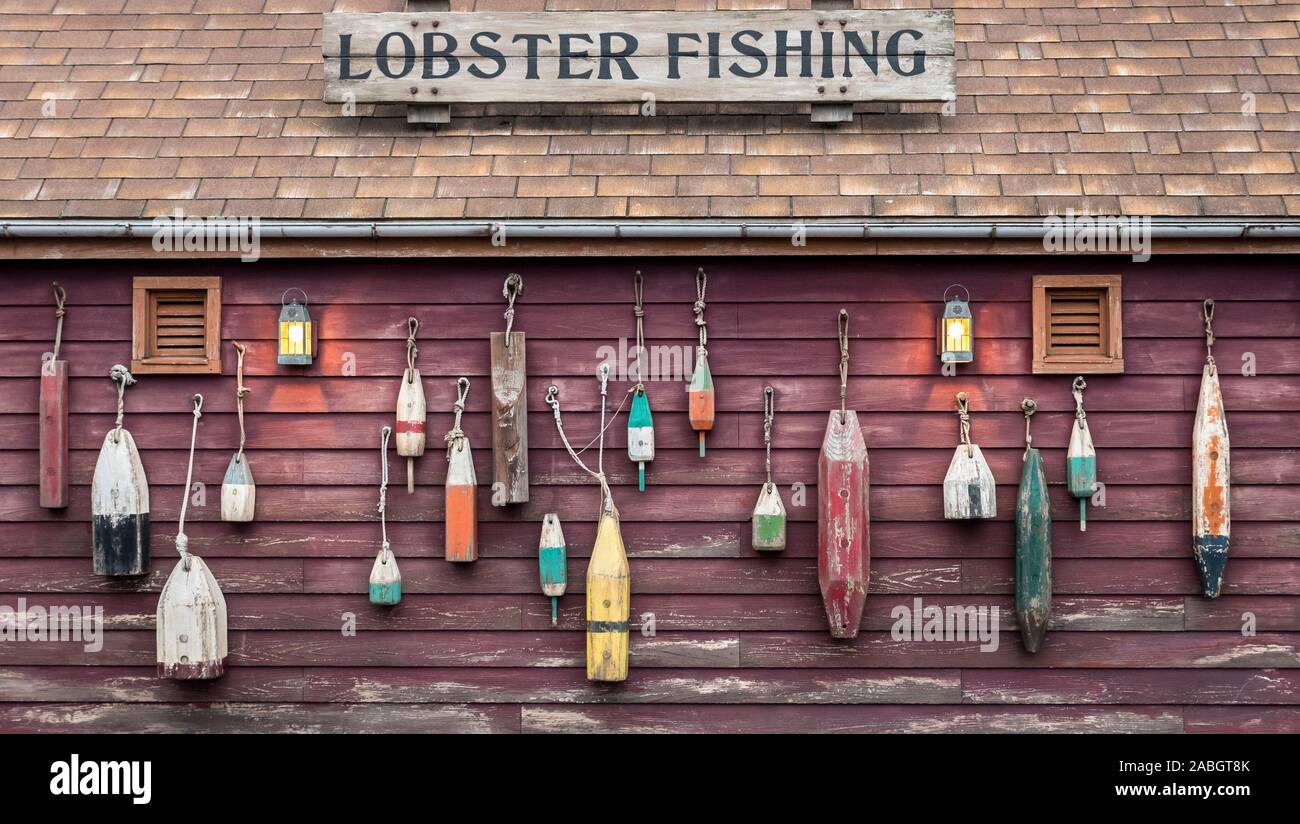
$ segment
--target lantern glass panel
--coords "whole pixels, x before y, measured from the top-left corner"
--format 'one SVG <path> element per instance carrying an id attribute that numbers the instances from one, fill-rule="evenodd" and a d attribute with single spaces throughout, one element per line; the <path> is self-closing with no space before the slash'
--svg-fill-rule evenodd
<path id="1" fill-rule="evenodd" d="M 968 302 L 958 299 L 947 301 L 939 329 L 941 360 L 946 363 L 967 363 L 973 361 L 973 324 Z"/>
<path id="2" fill-rule="evenodd" d="M 305 307 L 295 301 L 283 308 L 279 322 L 279 348 L 278 363 L 293 365 L 311 365 L 313 355 L 312 332 L 312 323 Z"/>

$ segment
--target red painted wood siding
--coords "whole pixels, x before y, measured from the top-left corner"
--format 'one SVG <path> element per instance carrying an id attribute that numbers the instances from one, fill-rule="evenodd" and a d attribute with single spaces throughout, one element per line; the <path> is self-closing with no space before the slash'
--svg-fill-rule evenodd
<path id="1" fill-rule="evenodd" d="M 98 654 L 73 643 L 0 643 L 0 731 L 65 729 L 578 730 L 1300 730 L 1300 283 L 1291 260 L 1257 257 L 1123 259 L 1002 258 L 708 260 L 710 357 L 717 385 L 718 418 L 704 462 L 697 457 L 682 383 L 651 383 L 659 449 L 646 494 L 637 494 L 620 417 L 606 451 L 632 565 L 633 615 L 655 614 L 657 636 L 633 635 L 632 674 L 624 686 L 591 686 L 583 678 L 583 582 L 599 494 L 562 451 L 542 395 L 557 382 L 574 442 L 587 443 L 597 428 L 596 350 L 633 334 L 632 271 L 645 271 L 649 345 L 693 345 L 694 261 L 649 259 L 32 263 L 0 275 L 0 605 L 103 605 L 109 630 Z M 441 560 L 443 455 L 435 445 L 417 463 L 417 494 L 389 489 L 389 529 L 404 577 L 404 602 L 393 611 L 368 606 L 365 581 L 378 544 L 376 432 L 393 417 L 409 313 L 419 317 L 431 445 L 450 426 L 456 376 L 473 379 L 464 425 L 475 447 L 479 478 L 489 478 L 487 332 L 503 328 L 501 282 L 510 270 L 526 278 L 515 327 L 529 334 L 532 502 L 510 510 L 492 509 L 481 495 L 481 560 L 463 568 Z M 128 362 L 132 274 L 222 274 L 226 376 L 145 376 L 127 393 L 127 416 L 152 484 L 154 574 L 139 582 L 102 579 L 90 573 L 88 489 L 96 452 L 113 419 L 112 363 Z M 1108 500 L 1080 535 L 1075 504 L 1064 492 L 1064 455 L 1073 411 L 1069 377 L 1030 376 L 1030 279 L 1035 273 L 1123 273 L 1127 375 L 1091 377 L 1086 398 Z M 827 410 L 838 403 L 835 313 L 851 310 L 851 406 L 861 412 L 872 461 L 873 574 L 862 636 L 848 645 L 828 639 L 815 576 L 816 455 Z M 154 677 L 153 610 L 170 566 L 190 425 L 190 394 L 206 395 L 195 478 L 207 485 L 207 506 L 189 509 L 191 547 L 211 563 L 230 604 L 230 673 L 215 684 L 174 684 Z M 1233 443 L 1233 549 L 1222 599 L 1200 598 L 1190 548 L 1190 438 L 1203 349 L 1199 301 L 1216 297 L 1217 349 Z M 1023 653 L 1011 610 L 1014 538 L 1010 520 L 1023 438 L 1020 399 L 1039 401 L 1033 430 L 1055 489 L 1055 624 L 1038 656 Z M 51 348 L 53 279 L 69 289 L 63 354 L 72 366 L 72 504 L 65 513 L 38 508 L 36 410 L 41 353 Z M 940 484 L 958 435 L 952 397 L 970 393 L 974 432 L 1000 482 L 997 522 L 943 522 Z M 892 641 L 890 609 L 917 597 L 932 605 L 999 605 L 1003 630 L 997 652 L 979 652 L 977 643 Z M 219 522 L 219 483 L 237 440 L 231 338 L 248 343 L 248 451 L 259 488 L 257 522 L 236 526 Z M 789 549 L 761 558 L 748 544 L 748 520 L 762 477 L 762 385 L 777 387 L 774 469 L 790 510 Z M 977 362 L 942 378 L 931 337 L 945 286 L 961 280 L 974 296 Z M 274 365 L 279 294 L 290 285 L 308 289 L 321 355 L 308 371 Z M 536 549 L 542 513 L 559 511 L 570 546 L 569 587 L 555 631 L 537 581 Z M 792 483 L 809 484 L 807 506 L 791 506 Z M 1240 376 L 1242 353 L 1254 352 L 1258 376 Z M 1241 635 L 1242 613 L 1256 614 L 1258 635 Z M 339 632 L 346 612 L 357 615 L 356 637 Z M 356 377 L 340 374 L 345 352 L 356 356 Z"/>

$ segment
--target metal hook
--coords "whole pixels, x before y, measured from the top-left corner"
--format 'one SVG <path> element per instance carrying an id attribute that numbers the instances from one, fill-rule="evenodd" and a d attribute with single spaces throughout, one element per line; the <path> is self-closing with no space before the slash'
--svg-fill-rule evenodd
<path id="1" fill-rule="evenodd" d="M 282 293 L 282 306 L 285 305 L 285 297 L 291 292 L 297 291 L 303 295 L 303 304 L 304 306 L 308 305 L 308 295 L 303 289 L 296 287 L 291 287 Z"/>
<path id="2" fill-rule="evenodd" d="M 959 283 L 955 283 L 946 288 L 943 297 L 944 302 L 948 303 L 948 292 L 955 288 L 961 288 L 965 293 L 964 303 L 970 303 L 970 293 L 967 287 Z"/>

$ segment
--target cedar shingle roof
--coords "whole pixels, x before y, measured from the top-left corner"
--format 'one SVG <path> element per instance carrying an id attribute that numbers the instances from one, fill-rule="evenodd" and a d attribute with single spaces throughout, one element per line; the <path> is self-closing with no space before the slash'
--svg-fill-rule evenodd
<path id="1" fill-rule="evenodd" d="M 1300 31 L 1300 2 L 1204 0 L 859 0 L 859 8 L 955 7 L 958 68 L 956 115 L 940 116 L 940 103 L 877 105 L 833 129 L 814 125 L 794 105 L 660 105 L 658 117 L 641 117 L 633 105 L 455 106 L 451 126 L 432 134 L 406 124 L 404 105 L 360 105 L 354 118 L 322 102 L 321 13 L 325 11 L 401 11 L 403 0 L 0 0 L 0 217 L 145 217 L 182 207 L 191 213 L 316 218 L 716 217 L 736 218 L 1037 215 L 1066 210 L 1159 215 L 1300 216 Z M 478 10 L 807 8 L 806 0 L 477 0 Z M 472 10 L 475 0 L 453 1 L 454 10 Z"/>

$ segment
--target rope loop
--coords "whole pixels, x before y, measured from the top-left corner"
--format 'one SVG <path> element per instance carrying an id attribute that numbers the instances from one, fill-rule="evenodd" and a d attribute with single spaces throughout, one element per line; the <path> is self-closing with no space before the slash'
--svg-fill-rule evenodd
<path id="1" fill-rule="evenodd" d="M 135 379 L 124 365 L 116 364 L 110 369 L 110 377 L 117 385 L 118 398 L 116 419 L 114 431 L 114 443 L 118 442 L 119 434 L 123 428 L 124 420 L 124 396 L 125 388 L 136 383 Z"/>
<path id="2" fill-rule="evenodd" d="M 644 393 L 644 356 L 645 352 L 644 333 L 644 278 L 640 270 L 636 270 L 634 277 L 634 313 L 636 333 L 636 364 L 637 390 Z"/>
<path id="3" fill-rule="evenodd" d="M 188 572 L 191 567 L 191 557 L 188 551 L 188 539 L 184 532 L 185 521 L 190 495 L 197 435 L 197 427 L 202 415 L 203 396 L 199 393 L 192 396 L 193 408 L 193 416 L 191 440 L 186 479 L 181 510 L 179 518 L 176 546 L 184 565 L 184 569 Z"/>
<path id="4" fill-rule="evenodd" d="M 66 291 L 58 282 L 54 282 L 52 286 L 56 304 L 56 332 L 53 351 L 53 360 L 58 360 L 61 347 L 61 343 L 63 327 L 63 321 L 66 314 Z"/>
<path id="5" fill-rule="evenodd" d="M 1027 459 L 1029 451 L 1032 447 L 1032 437 L 1030 429 L 1030 420 L 1037 410 L 1036 400 L 1025 398 L 1020 405 L 1025 418 L 1026 446 L 1026 450 L 1022 459 Z"/>
<path id="6" fill-rule="evenodd" d="M 1208 298 L 1203 301 L 1203 308 L 1204 331 L 1206 337 L 1207 355 L 1207 364 L 1211 367 L 1213 371 L 1216 364 L 1212 352 L 1212 348 L 1215 342 L 1215 336 L 1212 329 L 1212 325 L 1214 314 L 1215 302 L 1212 298 Z"/>
<path id="7" fill-rule="evenodd" d="M 1072 384 L 1072 392 L 1076 405 L 1076 418 L 1081 428 L 1086 428 L 1086 414 L 1083 404 L 1083 393 L 1087 386 L 1085 379 L 1081 376 L 1077 376 Z"/>
<path id="8" fill-rule="evenodd" d="M 447 446 L 447 456 L 450 461 L 453 451 L 463 450 L 466 439 L 461 427 L 462 416 L 465 408 L 471 380 L 462 376 L 457 380 L 457 398 L 452 407 L 454 415 L 453 428 L 445 435 L 444 440 Z"/>
<path id="9" fill-rule="evenodd" d="M 960 436 L 961 444 L 967 447 L 968 456 L 973 456 L 973 452 L 970 434 L 970 421 L 968 397 L 965 392 L 961 392 L 956 395 L 958 413 L 960 424 Z"/>
<path id="10" fill-rule="evenodd" d="M 764 430 L 765 460 L 765 471 L 766 477 L 765 488 L 770 490 L 773 485 L 772 476 L 771 453 L 772 434 L 774 419 L 774 387 L 768 384 L 764 389 Z"/>
<path id="11" fill-rule="evenodd" d="M 381 469 L 381 476 L 378 505 L 377 510 L 381 520 L 381 529 L 383 553 L 387 556 L 389 549 L 389 543 L 386 531 L 386 494 L 389 481 L 388 462 L 388 448 L 390 437 L 392 433 L 392 427 L 386 425 L 381 428 L 380 435 Z"/>
<path id="12" fill-rule="evenodd" d="M 237 365 L 236 372 L 237 382 L 236 395 L 237 415 L 240 434 L 239 449 L 235 457 L 236 462 L 242 462 L 245 449 L 246 436 L 244 418 L 244 398 L 252 391 L 243 383 L 244 373 L 244 361 L 246 349 L 245 345 L 232 340 L 232 344 L 237 351 Z"/>
<path id="13" fill-rule="evenodd" d="M 849 339 L 848 330 L 849 314 L 847 309 L 841 308 L 839 312 L 837 323 L 840 356 L 839 367 L 840 375 L 841 423 L 845 423 L 847 416 L 846 402 L 847 396 L 847 384 L 849 368 Z"/>
<path id="14" fill-rule="evenodd" d="M 408 319 L 407 358 L 407 369 L 406 378 L 408 383 L 413 383 L 415 378 L 415 365 L 418 354 L 418 348 L 416 342 L 416 337 L 420 324 L 419 320 L 411 315 Z"/>
<path id="15" fill-rule="evenodd" d="M 515 312 L 514 306 L 517 296 L 523 292 L 523 279 L 518 273 L 510 273 L 505 281 L 503 288 L 503 295 L 507 300 L 507 308 L 504 316 L 506 321 L 505 338 L 505 345 L 508 350 L 511 345 L 511 335 Z"/>
<path id="16" fill-rule="evenodd" d="M 699 267 L 696 276 L 697 297 L 692 309 L 695 316 L 694 321 L 699 330 L 699 346 L 701 350 L 705 350 L 707 343 L 707 322 L 704 316 L 706 305 L 707 275 L 703 267 Z"/>

